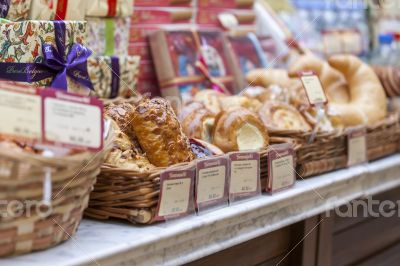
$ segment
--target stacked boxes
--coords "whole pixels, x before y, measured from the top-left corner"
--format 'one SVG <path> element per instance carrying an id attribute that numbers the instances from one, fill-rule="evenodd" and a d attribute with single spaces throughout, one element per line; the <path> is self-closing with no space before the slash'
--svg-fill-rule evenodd
<path id="1" fill-rule="evenodd" d="M 134 12 L 131 21 L 129 45 L 129 55 L 137 55 L 142 58 L 140 68 L 138 87 L 138 91 L 144 94 L 148 94 L 153 97 L 161 95 L 157 79 L 157 75 L 155 69 L 151 52 L 148 36 L 159 29 L 175 29 L 180 28 L 184 29 L 193 26 L 195 11 L 192 0 L 135 0 Z M 156 60 L 162 60 L 160 57 Z"/>

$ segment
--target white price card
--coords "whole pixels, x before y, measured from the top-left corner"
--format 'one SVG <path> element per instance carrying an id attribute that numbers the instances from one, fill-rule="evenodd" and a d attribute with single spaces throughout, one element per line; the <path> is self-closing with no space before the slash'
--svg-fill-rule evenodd
<path id="1" fill-rule="evenodd" d="M 353 166 L 355 165 L 364 163 L 368 161 L 367 155 L 366 132 L 366 128 L 364 127 L 356 127 L 358 128 L 349 129 L 348 132 L 347 136 L 348 136 L 347 140 L 348 156 L 348 166 Z"/>
<path id="2" fill-rule="evenodd" d="M 300 77 L 308 99 L 310 104 L 313 105 L 322 104 L 327 102 L 327 99 L 321 83 L 318 76 L 313 72 L 301 72 Z"/>
<path id="3" fill-rule="evenodd" d="M 238 199 L 253 197 L 260 194 L 260 157 L 258 152 L 237 152 L 229 154 L 230 164 L 229 194 L 230 201 L 234 201 Z"/>
<path id="4" fill-rule="evenodd" d="M 103 105 L 101 101 L 93 97 L 87 97 L 55 90 L 49 88 L 43 89 L 34 88 L 13 82 L 2 81 L 0 84 L 0 112 L 7 114 L 0 117 L 0 135 L 5 135 L 19 139 L 20 138 L 42 144 L 47 144 L 94 151 L 98 151 L 102 149 L 103 145 L 103 132 L 104 128 L 103 115 Z"/>
<path id="5" fill-rule="evenodd" d="M 16 88 L 12 89 L 0 89 L 0 113 L 2 114 L 0 117 L 0 134 L 7 136 L 24 139 L 30 139 L 35 140 L 41 139 L 42 135 L 41 120 L 41 98 L 36 89 L 32 88 Z"/>
<path id="6" fill-rule="evenodd" d="M 167 170 L 161 173 L 160 180 L 160 195 L 157 210 L 157 215 L 156 220 L 164 220 L 166 219 L 180 217 L 185 215 L 192 211 L 193 197 L 193 184 L 195 172 L 194 169 L 174 169 L 172 170 Z"/>
<path id="7" fill-rule="evenodd" d="M 282 190 L 293 186 L 296 180 L 295 163 L 294 159 L 295 155 L 293 148 L 290 144 L 280 144 L 276 145 L 270 145 L 268 152 L 268 173 L 269 175 L 266 190 L 270 192 L 274 192 Z"/>
<path id="8" fill-rule="evenodd" d="M 228 159 L 225 157 L 218 157 L 216 158 L 206 159 L 198 161 L 196 165 L 196 169 L 197 173 L 196 178 L 196 205 L 198 209 L 212 207 L 225 204 L 228 202 L 228 189 L 227 185 L 228 169 Z"/>

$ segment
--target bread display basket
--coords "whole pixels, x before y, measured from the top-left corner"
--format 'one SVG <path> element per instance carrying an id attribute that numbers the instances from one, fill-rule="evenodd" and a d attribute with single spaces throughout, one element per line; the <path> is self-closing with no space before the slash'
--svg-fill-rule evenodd
<path id="1" fill-rule="evenodd" d="M 82 152 L 65 156 L 48 158 L 34 153 L 22 152 L 16 152 L 12 149 L 4 148 L 0 149 L 0 248 L 0 256 L 7 256 L 28 253 L 49 248 L 69 239 L 74 235 L 81 221 L 84 210 L 88 206 L 89 196 L 96 181 L 96 177 L 100 171 L 100 166 L 111 142 L 112 134 L 108 134 L 105 144 L 105 149 L 95 154 L 87 152 Z M 51 182 L 46 182 L 46 177 Z"/>
<path id="2" fill-rule="evenodd" d="M 190 163 L 181 163 L 183 164 L 174 165 L 167 168 L 158 168 L 146 173 L 141 173 L 107 164 L 101 165 L 101 172 L 97 179 L 94 189 L 90 197 L 89 207 L 85 210 L 85 215 L 91 218 L 103 220 L 113 218 L 126 220 L 138 224 L 150 224 L 155 222 L 156 210 L 160 195 L 160 176 L 163 171 L 174 168 L 187 166 Z M 260 151 L 261 185 L 265 186 L 268 175 L 267 151 Z"/>

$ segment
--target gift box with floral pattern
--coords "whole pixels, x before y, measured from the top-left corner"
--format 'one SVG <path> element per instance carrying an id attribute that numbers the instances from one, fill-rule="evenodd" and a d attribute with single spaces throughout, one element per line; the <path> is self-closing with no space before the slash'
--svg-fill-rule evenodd
<path id="1" fill-rule="evenodd" d="M 97 55 L 127 55 L 128 53 L 129 38 L 130 28 L 129 30 L 130 22 L 130 17 L 125 17 L 123 18 L 87 18 L 88 37 L 87 40 L 88 47 Z"/>
<path id="2" fill-rule="evenodd" d="M 86 29 L 86 23 L 78 21 L 24 21 L 18 22 L 0 23 L 0 78 L 5 79 L 28 83 L 37 86 L 49 86 L 63 90 L 83 94 L 89 94 L 89 90 L 93 88 L 87 70 L 87 59 L 91 54 L 91 50 L 85 47 Z"/>
<path id="3" fill-rule="evenodd" d="M 139 69 L 140 57 L 136 56 L 122 56 L 118 57 L 112 56 L 93 56 L 88 59 L 88 69 L 91 81 L 92 81 L 94 89 L 91 94 L 100 98 L 114 98 L 119 96 L 122 97 L 131 97 L 136 90 Z"/>
<path id="4" fill-rule="evenodd" d="M 133 12 L 133 0 L 84 0 L 91 3 L 87 5 L 86 12 L 86 16 L 99 17 L 128 17 L 132 16 Z"/>
<path id="5" fill-rule="evenodd" d="M 29 14 L 29 10 L 31 5 L 31 0 L 0 0 L 0 18 L 4 18 L 13 21 L 19 21 L 27 19 Z"/>
<path id="6" fill-rule="evenodd" d="M 32 0 L 32 3 L 29 14 L 29 18 L 32 20 L 85 20 L 85 14 L 86 6 L 92 1 L 84 0 Z"/>

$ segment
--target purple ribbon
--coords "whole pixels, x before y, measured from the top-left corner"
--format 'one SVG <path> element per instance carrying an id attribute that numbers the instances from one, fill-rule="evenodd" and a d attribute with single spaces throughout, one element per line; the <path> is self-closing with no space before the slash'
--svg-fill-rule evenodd
<path id="1" fill-rule="evenodd" d="M 0 0 L 0 18 L 6 18 L 7 16 L 9 11 L 10 5 L 11 0 Z"/>
<path id="2" fill-rule="evenodd" d="M 114 56 L 112 56 L 111 59 L 112 78 L 111 85 L 111 89 L 110 98 L 114 98 L 118 96 L 119 92 L 120 84 L 120 75 L 119 58 Z"/>
<path id="3" fill-rule="evenodd" d="M 56 47 L 45 43 L 42 44 L 42 50 L 44 57 L 44 63 L 0 63 L 0 78 L 24 82 L 36 82 L 50 77 L 54 78 L 51 84 L 51 87 L 67 91 L 68 89 L 67 76 L 74 80 L 78 83 L 93 90 L 93 85 L 90 79 L 87 69 L 87 59 L 92 54 L 91 50 L 78 43 L 73 44 L 68 54 L 64 56 L 66 52 L 65 39 L 66 28 L 64 21 L 54 21 L 55 33 Z"/>

